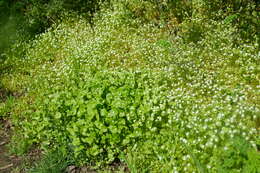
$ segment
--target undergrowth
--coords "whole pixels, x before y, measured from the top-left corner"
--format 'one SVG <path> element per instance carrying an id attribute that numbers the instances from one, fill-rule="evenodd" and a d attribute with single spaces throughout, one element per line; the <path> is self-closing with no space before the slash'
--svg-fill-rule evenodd
<path id="1" fill-rule="evenodd" d="M 66 169 L 71 163 L 69 156 L 69 154 L 65 155 L 65 153 L 60 150 L 51 150 L 44 154 L 43 158 L 35 163 L 34 167 L 27 171 L 27 172 L 32 173 L 54 173 L 65 172 Z"/>
<path id="2" fill-rule="evenodd" d="M 14 68 L 12 72 L 2 74 L 2 84 L 13 90 L 23 93 L 13 108 L 9 109 L 9 99 L 2 112 L 10 112 L 14 130 L 17 134 L 13 136 L 14 152 L 21 154 L 35 145 L 47 152 L 59 151 L 63 157 L 70 153 L 70 160 L 77 165 L 85 165 L 95 168 L 101 168 L 118 160 L 125 164 L 133 172 L 259 172 L 259 153 L 260 85 L 258 37 L 254 35 L 251 42 L 244 41 L 242 36 L 236 33 L 241 30 L 230 22 L 205 19 L 203 15 L 183 16 L 172 20 L 174 28 L 163 22 L 163 15 L 158 19 L 151 14 L 143 17 L 141 6 L 133 6 L 130 2 L 126 3 L 114 3 L 113 7 L 101 9 L 92 20 L 94 24 L 89 24 L 84 17 L 67 14 L 57 23 L 31 41 L 16 43 L 9 52 L 6 62 Z M 66 159 L 55 166 L 55 170 L 63 170 L 67 165 Z M 34 170 L 39 170 L 49 165 L 47 157 L 44 162 Z M 143 2 L 148 11 L 152 3 Z M 179 33 L 174 33 L 171 29 L 177 29 Z M 56 156 L 51 159 L 60 160 Z"/>

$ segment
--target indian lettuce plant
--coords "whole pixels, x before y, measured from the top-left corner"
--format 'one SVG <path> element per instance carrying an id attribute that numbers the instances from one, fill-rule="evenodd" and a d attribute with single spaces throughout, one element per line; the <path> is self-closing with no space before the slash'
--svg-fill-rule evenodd
<path id="1" fill-rule="evenodd" d="M 25 144 L 36 144 L 45 151 L 52 149 L 60 149 L 66 153 L 72 153 L 72 158 L 77 164 L 98 167 L 103 166 L 119 159 L 123 162 L 130 163 L 128 167 L 136 170 L 152 172 L 217 172 L 219 163 L 224 163 L 229 160 L 221 160 L 218 151 L 229 149 L 231 153 L 237 153 L 237 149 L 226 148 L 232 140 L 239 136 L 245 140 L 250 149 L 247 158 L 258 161 L 255 156 L 259 142 L 259 122 L 260 109 L 258 101 L 259 97 L 259 51 L 255 49 L 258 45 L 257 40 L 251 43 L 238 45 L 234 44 L 234 40 L 240 40 L 236 35 L 236 28 L 231 25 L 212 21 L 206 21 L 195 19 L 191 21 L 198 25 L 202 22 L 206 27 L 195 27 L 185 32 L 191 36 L 174 36 L 151 23 L 143 25 L 141 20 L 130 18 L 128 12 L 124 11 L 123 7 L 117 4 L 117 10 L 102 10 L 93 20 L 95 25 L 91 26 L 81 17 L 69 16 L 32 41 L 20 65 L 21 74 L 25 68 L 27 72 L 26 80 L 21 82 L 26 88 L 31 99 L 23 112 L 14 116 L 15 127 L 20 133 Z M 195 32 L 203 33 L 199 39 L 189 40 Z M 28 71 L 27 66 L 33 67 Z"/>

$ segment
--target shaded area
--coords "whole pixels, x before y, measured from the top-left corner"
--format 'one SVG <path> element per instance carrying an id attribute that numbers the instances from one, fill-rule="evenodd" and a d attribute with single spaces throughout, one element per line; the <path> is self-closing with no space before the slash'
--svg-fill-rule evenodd
<path id="1" fill-rule="evenodd" d="M 14 168 L 17 168 L 20 164 L 21 166 L 21 158 L 13 155 L 10 155 L 8 151 L 7 145 L 9 144 L 10 140 L 10 128 L 11 126 L 9 121 L 4 120 L 0 120 L 0 127 L 1 125 L 0 134 L 0 172 L 3 173 L 7 173 L 11 172 Z"/>
<path id="2" fill-rule="evenodd" d="M 1 87 L 1 82 L 0 85 L 0 102 L 4 102 L 8 97 L 13 96 L 15 95 L 9 90 L 5 88 Z"/>

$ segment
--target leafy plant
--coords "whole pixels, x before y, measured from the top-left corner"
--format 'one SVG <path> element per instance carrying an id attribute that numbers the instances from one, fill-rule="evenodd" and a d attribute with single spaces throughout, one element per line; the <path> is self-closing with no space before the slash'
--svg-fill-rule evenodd
<path id="1" fill-rule="evenodd" d="M 216 161 L 217 165 L 217 171 L 220 172 L 240 172 L 251 173 L 255 173 L 259 172 L 260 156 L 258 152 L 253 148 L 252 148 L 250 144 L 242 138 L 241 137 L 237 137 L 234 139 L 224 147 L 224 149 L 218 151 L 218 160 Z"/>
<path id="2" fill-rule="evenodd" d="M 62 151 L 62 149 L 57 149 L 59 150 L 53 150 L 49 151 L 43 155 L 43 157 L 40 161 L 36 161 L 39 162 L 35 164 L 34 168 L 30 169 L 29 172 L 32 173 L 53 173 L 64 172 L 68 165 L 69 167 L 70 163 L 71 165 L 70 156 Z"/>
<path id="3" fill-rule="evenodd" d="M 16 134 L 13 138 L 14 143 L 21 149 L 16 152 L 21 153 L 36 145 L 46 151 L 55 151 L 61 148 L 67 153 L 71 153 L 71 160 L 77 165 L 86 165 L 92 167 L 101 167 L 119 160 L 128 164 L 130 171 L 145 172 L 192 172 L 196 171 L 207 172 L 217 171 L 219 162 L 227 168 L 242 170 L 249 159 L 256 160 L 255 154 L 243 154 L 243 157 L 236 153 L 239 149 L 231 149 L 229 156 L 240 159 L 238 164 L 232 161 L 221 160 L 217 151 L 222 151 L 228 140 L 233 140 L 235 136 L 240 136 L 255 149 L 259 146 L 258 130 L 259 110 L 259 64 L 258 39 L 252 39 L 246 43 L 238 32 L 238 27 L 233 24 L 239 17 L 233 16 L 222 19 L 217 18 L 205 17 L 206 8 L 203 3 L 193 4 L 192 14 L 188 14 L 180 9 L 172 9 L 177 11 L 181 10 L 180 16 L 166 12 L 165 16 L 159 12 L 166 8 L 170 10 L 170 0 L 161 5 L 154 1 L 137 1 L 113 1 L 109 8 L 102 7 L 101 11 L 95 14 L 91 25 L 83 15 L 66 14 L 44 33 L 40 34 L 33 40 L 25 44 L 17 43 L 6 54 L 7 60 L 16 70 L 4 74 L 1 81 L 9 88 L 26 91 L 24 97 L 17 100 L 11 117 Z M 179 32 L 173 35 L 168 20 L 173 22 Z M 179 7 L 191 1 L 176 1 L 176 5 Z M 255 161 L 250 161 L 250 165 L 254 165 Z M 191 4 L 187 4 L 187 10 Z"/>

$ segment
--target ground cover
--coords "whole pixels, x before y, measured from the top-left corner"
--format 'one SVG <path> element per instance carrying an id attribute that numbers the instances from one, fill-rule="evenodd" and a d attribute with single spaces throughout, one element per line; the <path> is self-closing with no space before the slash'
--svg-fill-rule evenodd
<path id="1" fill-rule="evenodd" d="M 167 24 L 158 24 L 158 20 L 149 20 L 155 15 L 140 17 L 142 7 L 131 4 L 126 8 L 125 3 L 115 3 L 113 7 L 101 9 L 92 20 L 91 24 L 82 15 L 66 14 L 55 24 L 45 32 L 28 42 L 17 42 L 6 54 L 5 64 L 13 70 L 1 73 L 1 95 L 2 101 L 0 105 L 1 119 L 11 119 L 13 134 L 11 144 L 12 152 L 20 155 L 36 148 L 46 156 L 37 168 L 27 170 L 42 172 L 54 163 L 53 171 L 65 171 L 68 166 L 85 168 L 102 172 L 109 165 L 119 165 L 119 171 L 146 172 L 259 172 L 259 139 L 260 111 L 259 102 L 260 96 L 259 41 L 257 35 L 249 42 L 238 34 L 239 28 L 226 20 L 218 21 L 200 15 L 196 15 L 180 23 L 174 18 Z M 143 3 L 149 12 L 149 3 Z M 57 153 L 59 162 L 51 153 Z M 178 35 L 172 31 L 178 29 Z"/>

